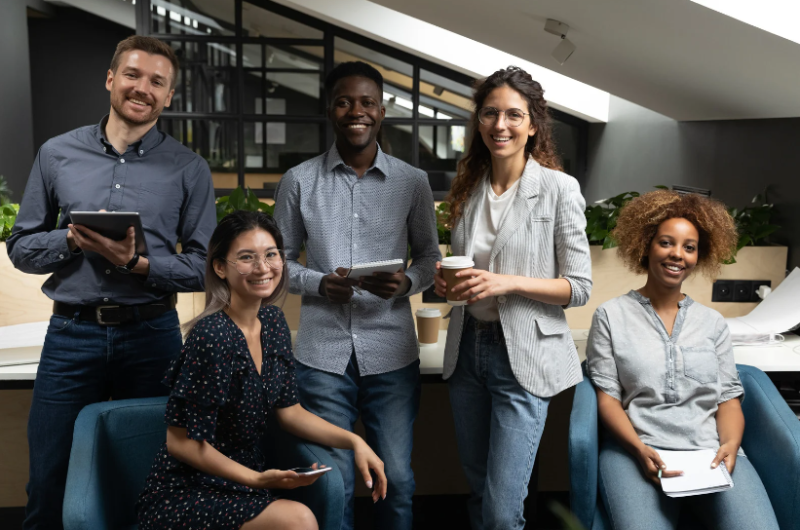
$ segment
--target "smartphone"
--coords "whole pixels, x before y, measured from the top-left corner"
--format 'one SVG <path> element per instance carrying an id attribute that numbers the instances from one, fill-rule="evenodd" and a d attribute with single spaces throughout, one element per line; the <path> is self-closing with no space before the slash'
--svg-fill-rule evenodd
<path id="1" fill-rule="evenodd" d="M 326 473 L 332 469 L 331 467 L 325 467 L 316 469 L 308 467 L 299 467 L 295 468 L 292 468 L 288 470 L 293 471 L 299 475 L 304 476 L 309 476 Z"/>

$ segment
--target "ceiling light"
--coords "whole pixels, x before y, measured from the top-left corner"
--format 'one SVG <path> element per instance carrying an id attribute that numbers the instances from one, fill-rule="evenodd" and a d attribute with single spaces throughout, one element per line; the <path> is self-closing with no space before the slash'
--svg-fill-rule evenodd
<path id="1" fill-rule="evenodd" d="M 757 3 L 747 0 L 692 0 L 693 2 L 715 11 L 796 43 L 800 43 L 800 28 L 796 22 L 800 16 L 800 4 L 795 0 L 761 0 Z"/>
<path id="2" fill-rule="evenodd" d="M 547 19 L 544 29 L 547 32 L 561 37 L 561 41 L 551 54 L 562 66 L 576 50 L 576 45 L 566 38 L 569 29 L 569 25 L 553 19 Z"/>
<path id="3" fill-rule="evenodd" d="M 441 96 L 443 93 L 445 89 L 443 87 L 439 86 L 434 86 L 433 91 L 434 94 L 438 96 Z"/>

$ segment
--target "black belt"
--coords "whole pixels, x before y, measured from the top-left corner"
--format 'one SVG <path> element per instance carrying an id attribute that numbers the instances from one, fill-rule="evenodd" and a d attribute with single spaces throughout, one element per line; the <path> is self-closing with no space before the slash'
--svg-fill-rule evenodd
<path id="1" fill-rule="evenodd" d="M 176 304 L 174 296 L 150 304 L 132 305 L 113 305 L 93 306 L 73 305 L 55 301 L 53 307 L 53 314 L 72 319 L 78 313 L 78 320 L 95 322 L 101 325 L 117 325 L 144 320 L 148 320 L 158 317 L 175 308 Z"/>

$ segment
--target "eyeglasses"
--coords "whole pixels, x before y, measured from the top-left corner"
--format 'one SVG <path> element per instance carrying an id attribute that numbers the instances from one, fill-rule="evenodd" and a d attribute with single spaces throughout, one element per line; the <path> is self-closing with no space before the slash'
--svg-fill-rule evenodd
<path id="1" fill-rule="evenodd" d="M 517 127 L 521 125 L 526 115 L 530 115 L 530 113 L 526 113 L 519 109 L 513 108 L 502 111 L 492 107 L 482 107 L 478 113 L 478 118 L 481 124 L 486 125 L 494 125 L 497 121 L 500 114 L 504 114 L 506 122 L 509 127 Z"/>
<path id="2" fill-rule="evenodd" d="M 247 275 L 252 273 L 255 269 L 257 265 L 263 262 L 270 268 L 275 270 L 279 270 L 283 268 L 284 262 L 283 252 L 278 250 L 269 250 L 260 259 L 258 255 L 248 253 L 240 255 L 237 260 L 232 261 L 226 259 L 227 262 L 234 265 L 237 271 L 242 275 Z"/>

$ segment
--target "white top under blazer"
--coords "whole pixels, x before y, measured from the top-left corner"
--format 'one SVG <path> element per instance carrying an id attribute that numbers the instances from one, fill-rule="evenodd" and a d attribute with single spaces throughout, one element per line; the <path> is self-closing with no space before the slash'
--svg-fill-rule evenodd
<path id="1" fill-rule="evenodd" d="M 501 224 L 489 258 L 488 270 L 495 273 L 547 279 L 564 278 L 571 284 L 570 302 L 564 307 L 540 302 L 519 295 L 507 294 L 496 298 L 512 371 L 520 385 L 528 392 L 539 397 L 550 397 L 581 382 L 582 376 L 578 355 L 567 324 L 564 308 L 582 306 L 587 303 L 592 288 L 590 251 L 586 234 L 585 202 L 576 179 L 561 172 L 541 167 L 535 160 L 528 160 L 512 203 Z M 474 252 L 474 230 L 484 197 L 482 193 L 474 192 L 466 202 L 464 212 L 454 228 L 451 241 L 453 255 L 473 256 Z M 456 368 L 465 312 L 464 306 L 452 308 L 445 349 L 443 376 L 447 380 Z M 475 190 L 484 189 L 481 182 Z"/>

